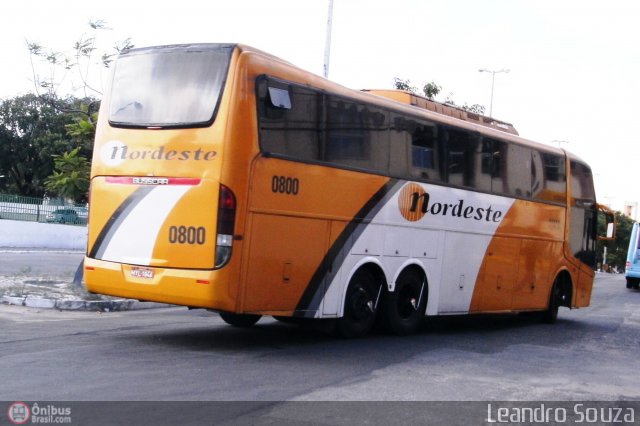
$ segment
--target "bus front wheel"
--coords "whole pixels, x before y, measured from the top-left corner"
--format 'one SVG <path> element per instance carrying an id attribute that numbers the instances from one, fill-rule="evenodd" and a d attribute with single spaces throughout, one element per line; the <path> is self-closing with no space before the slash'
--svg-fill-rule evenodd
<path id="1" fill-rule="evenodd" d="M 552 324 L 556 322 L 558 315 L 559 307 L 562 301 L 562 287 L 559 279 L 556 279 L 552 287 L 547 310 L 542 313 L 542 319 L 544 323 Z"/>
<path id="2" fill-rule="evenodd" d="M 350 338 L 362 337 L 368 333 L 372 327 L 375 321 L 376 311 L 376 305 L 379 292 L 381 288 L 373 273 L 365 268 L 360 268 L 354 275 L 349 283 L 344 304 L 344 309 L 343 316 L 337 320 L 337 330 L 343 337 Z"/>
<path id="3" fill-rule="evenodd" d="M 257 323 L 261 316 L 262 315 L 243 314 L 239 314 L 224 312 L 220 312 L 219 314 L 223 321 L 230 325 L 237 327 L 250 327 Z"/>

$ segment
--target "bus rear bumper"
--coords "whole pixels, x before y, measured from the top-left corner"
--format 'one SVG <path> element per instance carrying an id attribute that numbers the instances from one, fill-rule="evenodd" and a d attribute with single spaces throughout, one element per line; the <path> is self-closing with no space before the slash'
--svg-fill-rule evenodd
<path id="1" fill-rule="evenodd" d="M 229 290 L 227 285 L 221 283 L 220 271 L 204 270 L 194 270 L 146 267 L 103 261 L 85 257 L 84 266 L 84 277 L 88 291 L 100 294 L 139 300 L 164 303 L 203 308 L 232 311 L 235 307 L 235 303 L 229 296 Z"/>

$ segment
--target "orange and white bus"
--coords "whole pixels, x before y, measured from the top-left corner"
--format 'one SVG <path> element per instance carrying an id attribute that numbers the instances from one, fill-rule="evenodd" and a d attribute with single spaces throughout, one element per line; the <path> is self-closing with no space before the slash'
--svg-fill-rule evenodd
<path id="1" fill-rule="evenodd" d="M 88 289 L 95 293 L 216 310 L 231 325 L 252 326 L 262 315 L 333 320 L 342 336 L 364 336 L 377 320 L 397 335 L 413 332 L 424 316 L 505 312 L 541 311 L 552 322 L 561 306 L 575 308 L 589 305 L 594 275 L 597 208 L 591 170 L 587 164 L 567 152 L 520 138 L 511 125 L 428 101 L 404 91 L 352 91 L 247 45 L 195 44 L 134 49 L 119 55 L 111 86 L 101 106 L 92 165 L 90 222 L 84 274 Z"/>

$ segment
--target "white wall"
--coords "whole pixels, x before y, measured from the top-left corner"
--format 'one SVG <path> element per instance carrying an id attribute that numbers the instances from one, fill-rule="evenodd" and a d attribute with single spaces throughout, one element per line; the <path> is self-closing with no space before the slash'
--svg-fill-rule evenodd
<path id="1" fill-rule="evenodd" d="M 84 250 L 87 242 L 87 226 L 79 226 L 20 221 L 0 219 L 0 247 L 21 248 L 44 248 L 59 249 Z"/>

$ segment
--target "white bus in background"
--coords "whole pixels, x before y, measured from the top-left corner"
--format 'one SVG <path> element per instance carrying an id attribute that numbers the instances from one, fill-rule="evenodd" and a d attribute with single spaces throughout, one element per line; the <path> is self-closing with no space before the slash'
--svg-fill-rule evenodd
<path id="1" fill-rule="evenodd" d="M 634 223 L 630 239 L 625 271 L 626 283 L 626 288 L 640 289 L 640 244 L 639 237 L 640 235 L 638 223 Z"/>

